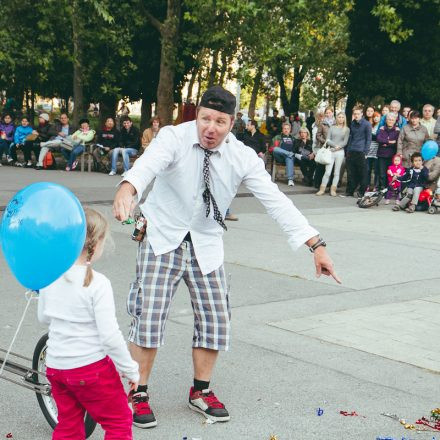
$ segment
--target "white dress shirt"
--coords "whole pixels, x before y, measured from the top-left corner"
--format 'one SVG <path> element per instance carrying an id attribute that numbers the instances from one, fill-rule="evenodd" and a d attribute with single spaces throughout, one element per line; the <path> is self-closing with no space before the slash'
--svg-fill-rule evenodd
<path id="1" fill-rule="evenodd" d="M 429 137 L 432 139 L 436 139 L 437 135 L 435 134 L 434 133 L 434 128 L 436 124 L 436 118 L 435 120 L 432 116 L 429 120 L 426 120 L 423 118 L 420 119 L 420 124 L 424 126 L 428 131 Z"/>
<path id="2" fill-rule="evenodd" d="M 192 121 L 175 126 L 167 126 L 161 129 L 148 148 L 127 173 L 124 179 L 135 187 L 139 201 L 150 182 L 156 177 L 153 187 L 141 209 L 147 221 L 147 237 L 156 256 L 177 249 L 189 230 L 197 260 L 203 274 L 207 274 L 220 267 L 224 259 L 223 240 L 223 228 L 214 220 L 212 206 L 208 219 L 202 196 L 205 186 L 202 172 L 203 168 L 204 152 L 199 145 L 196 122 Z M 264 164 L 252 148 L 246 146 L 230 133 L 210 157 L 210 189 L 223 217 L 242 183 L 258 198 L 272 218 L 276 220 L 287 235 L 290 246 L 295 250 L 318 233 L 292 203 L 271 180 L 270 176 L 264 168 Z"/>
<path id="3" fill-rule="evenodd" d="M 130 380 L 134 382 L 139 380 L 138 365 L 131 357 L 117 322 L 112 288 L 109 280 L 99 272 L 93 271 L 93 279 L 88 287 L 83 287 L 86 270 L 86 266 L 74 265 L 62 276 L 49 286 L 39 291 L 38 317 L 41 322 L 49 325 L 49 336 L 46 361 L 48 367 L 62 370 L 82 367 L 101 360 L 107 355 L 113 360 L 118 371 L 122 373 Z"/>

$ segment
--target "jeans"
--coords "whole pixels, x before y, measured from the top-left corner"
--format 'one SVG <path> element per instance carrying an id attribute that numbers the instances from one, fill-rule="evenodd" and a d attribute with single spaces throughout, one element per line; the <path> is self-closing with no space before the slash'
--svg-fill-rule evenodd
<path id="1" fill-rule="evenodd" d="M 69 440 L 74 439 L 85 440 L 84 416 L 86 410 L 96 422 L 100 424 L 105 432 L 105 440 L 132 440 L 132 413 L 128 405 L 127 396 L 117 371 L 111 359 L 107 357 L 99 361 L 82 367 L 65 370 L 47 368 L 47 376 L 52 388 L 52 393 L 58 409 L 58 423 L 53 433 L 52 440 Z"/>
<path id="2" fill-rule="evenodd" d="M 12 143 L 12 141 L 9 141 L 5 139 L 0 139 L 0 161 L 2 160 L 3 154 L 8 155 L 9 155 L 9 150 Z"/>
<path id="3" fill-rule="evenodd" d="M 346 165 L 348 174 L 347 193 L 349 195 L 353 195 L 355 190 L 359 187 L 359 193 L 362 197 L 366 188 L 365 184 L 366 166 L 366 160 L 364 152 L 351 151 L 347 152 L 346 161 Z"/>
<path id="4" fill-rule="evenodd" d="M 111 152 L 112 171 L 116 172 L 117 168 L 117 162 L 119 154 L 121 154 L 122 155 L 124 171 L 128 171 L 130 167 L 130 157 L 134 157 L 138 154 L 138 150 L 133 148 L 116 147 L 118 148 L 114 148 Z"/>
<path id="5" fill-rule="evenodd" d="M 390 156 L 389 158 L 383 157 L 379 157 L 378 160 L 378 166 L 379 184 L 379 188 L 382 189 L 386 188 L 388 186 L 387 181 L 387 173 L 388 167 L 392 165 L 392 159 Z"/>
<path id="6" fill-rule="evenodd" d="M 279 147 L 275 147 L 273 151 L 274 160 L 279 163 L 287 165 L 286 166 L 286 175 L 288 180 L 293 180 L 294 178 L 294 153 L 283 149 Z"/>
<path id="7" fill-rule="evenodd" d="M 85 149 L 84 145 L 80 144 L 76 144 L 75 146 L 74 144 L 72 151 L 69 150 L 64 148 L 61 148 L 61 152 L 65 158 L 67 162 L 67 167 L 72 168 L 73 163 L 76 161 L 77 157 L 81 155 L 84 151 Z"/>

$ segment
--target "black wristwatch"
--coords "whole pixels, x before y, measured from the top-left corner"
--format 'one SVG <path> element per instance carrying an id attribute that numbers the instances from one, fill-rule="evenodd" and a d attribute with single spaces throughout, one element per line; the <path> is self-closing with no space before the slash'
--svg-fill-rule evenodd
<path id="1" fill-rule="evenodd" d="M 313 245 L 309 247 L 310 252 L 314 253 L 317 248 L 321 246 L 326 247 L 327 244 L 326 243 L 320 236 L 318 240 L 314 245 Z"/>

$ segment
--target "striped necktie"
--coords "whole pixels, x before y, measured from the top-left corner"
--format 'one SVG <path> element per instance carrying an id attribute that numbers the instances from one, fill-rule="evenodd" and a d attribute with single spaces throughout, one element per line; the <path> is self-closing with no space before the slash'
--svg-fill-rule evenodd
<path id="1" fill-rule="evenodd" d="M 210 157 L 214 152 L 210 150 L 201 147 L 204 151 L 203 174 L 204 181 L 205 185 L 205 189 L 203 193 L 203 200 L 206 206 L 206 217 L 210 216 L 211 202 L 213 209 L 214 213 L 213 217 L 216 222 L 226 231 L 227 229 L 222 216 L 219 210 L 216 202 L 210 190 L 210 175 L 209 171 Z"/>

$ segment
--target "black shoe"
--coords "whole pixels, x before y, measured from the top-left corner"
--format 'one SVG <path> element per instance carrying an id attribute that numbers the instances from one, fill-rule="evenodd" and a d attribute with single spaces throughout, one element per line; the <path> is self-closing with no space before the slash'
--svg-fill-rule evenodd
<path id="1" fill-rule="evenodd" d="M 38 165 L 36 165 L 35 168 L 35 170 L 41 170 L 44 168 Z"/>
<path id="2" fill-rule="evenodd" d="M 157 421 L 150 407 L 149 402 L 149 398 L 148 393 L 143 391 L 135 392 L 131 391 L 129 395 L 129 402 L 131 402 L 133 410 L 133 424 L 138 427 L 143 428 L 151 428 L 157 426 Z"/>

